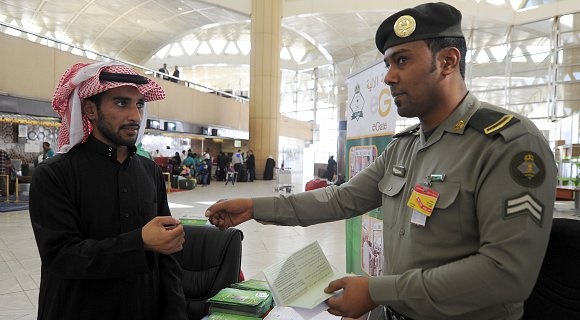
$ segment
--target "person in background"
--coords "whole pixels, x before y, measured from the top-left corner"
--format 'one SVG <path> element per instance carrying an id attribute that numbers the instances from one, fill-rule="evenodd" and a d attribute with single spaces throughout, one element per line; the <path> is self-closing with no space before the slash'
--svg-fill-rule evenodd
<path id="1" fill-rule="evenodd" d="M 188 151 L 187 156 L 182 162 L 182 166 L 185 166 L 189 168 L 193 169 L 195 165 L 194 156 L 190 151 L 189 153 Z"/>
<path id="2" fill-rule="evenodd" d="M 38 319 L 49 320 L 86 319 L 133 319 L 138 320 L 187 319 L 180 266 L 171 254 L 180 251 L 185 240 L 183 228 L 178 219 L 172 217 L 168 206 L 165 182 L 160 167 L 150 160 L 136 155 L 136 146 L 144 132 L 145 124 L 146 102 L 163 99 L 166 95 L 162 88 L 149 79 L 138 74 L 126 65 L 114 62 L 102 62 L 90 64 L 78 63 L 67 69 L 57 85 L 52 102 L 53 107 L 63 120 L 58 136 L 59 154 L 40 163 L 32 177 L 29 205 L 30 217 L 41 260 L 41 273 L 38 308 Z"/>
<path id="3" fill-rule="evenodd" d="M 212 161 L 213 161 L 212 157 L 210 153 L 210 149 L 208 148 L 207 148 L 203 156 L 203 162 L 205 163 L 207 172 L 206 183 L 205 185 L 207 185 L 211 184 L 212 172 L 212 165 L 213 165 Z"/>
<path id="4" fill-rule="evenodd" d="M 169 162 L 172 166 L 172 175 L 179 175 L 181 172 L 181 165 L 182 161 L 181 160 L 180 153 L 176 151 L 174 155 L 174 156 L 169 159 Z"/>
<path id="5" fill-rule="evenodd" d="M 179 152 L 176 151 L 174 154 L 175 155 L 171 157 L 170 162 L 175 165 L 180 165 L 182 161 L 181 162 L 181 157 Z"/>
<path id="6" fill-rule="evenodd" d="M 196 153 L 194 153 L 192 155 L 194 169 L 195 167 L 196 171 L 199 165 L 202 161 L 202 157 Z"/>
<path id="7" fill-rule="evenodd" d="M 241 152 L 241 149 L 238 149 L 236 153 L 233 156 L 231 161 L 235 170 L 237 174 L 237 178 L 239 179 L 241 172 L 243 169 L 243 165 L 244 161 L 243 156 Z"/>
<path id="8" fill-rule="evenodd" d="M 202 160 L 197 163 L 196 170 L 196 178 L 199 184 L 200 184 L 204 187 L 208 185 L 209 185 L 209 174 L 207 160 Z"/>
<path id="9" fill-rule="evenodd" d="M 274 172 L 276 165 L 276 163 L 272 155 L 269 155 L 266 161 L 263 177 L 264 180 L 273 180 L 274 176 Z"/>
<path id="10" fill-rule="evenodd" d="M 237 182 L 237 177 L 238 173 L 235 170 L 234 166 L 232 162 L 228 162 L 226 166 L 227 166 L 226 177 L 226 181 L 225 185 L 228 185 L 229 182 L 232 182 L 232 185 L 235 185 L 236 180 Z"/>
<path id="11" fill-rule="evenodd" d="M 153 159 L 150 153 L 143 148 L 142 143 L 138 143 L 136 147 L 137 147 L 137 151 L 136 154 L 144 157 L 151 160 Z"/>
<path id="12" fill-rule="evenodd" d="M 246 162 L 247 169 L 248 173 L 248 180 L 249 182 L 253 182 L 255 179 L 255 157 L 252 150 L 249 150 L 247 154 L 248 156 Z"/>
<path id="13" fill-rule="evenodd" d="M 331 155 L 328 160 L 326 171 L 327 179 L 329 181 L 334 181 L 334 177 L 336 173 L 337 169 L 337 163 L 334 159 L 334 156 Z"/>
<path id="14" fill-rule="evenodd" d="M 168 74 L 169 76 L 169 71 L 166 63 L 164 63 L 162 68 L 158 68 L 160 69 L 158 70 L 161 74 L 161 75 L 164 80 L 168 80 L 169 79 Z"/>
<path id="15" fill-rule="evenodd" d="M 228 158 L 224 153 L 225 152 L 221 151 L 220 152 L 217 157 L 217 167 L 216 176 L 218 181 L 225 181 L 226 175 L 227 170 Z"/>
<path id="16" fill-rule="evenodd" d="M 382 22 L 376 33 L 376 47 L 383 54 L 385 65 L 384 82 L 388 85 L 399 115 L 408 118 L 418 117 L 419 123 L 395 135 L 383 153 L 371 164 L 343 184 L 291 195 L 223 200 L 211 205 L 205 213 L 210 222 L 222 229 L 253 219 L 266 224 L 305 226 L 354 217 L 380 207 L 383 218 L 384 273 L 378 276 L 349 276 L 330 282 L 324 292 L 337 294 L 327 299 L 328 311 L 334 315 L 356 318 L 382 305 L 388 319 L 515 320 L 523 317 L 523 304 L 534 287 L 548 243 L 553 216 L 557 170 L 553 155 L 543 135 L 530 120 L 518 114 L 482 101 L 468 91 L 464 80 L 466 43 L 461 27 L 461 13 L 451 5 L 439 2 L 423 4 L 397 12 Z"/>
<path id="17" fill-rule="evenodd" d="M 4 196 L 8 196 L 7 191 L 9 186 L 5 184 L 7 179 L 3 176 L 5 175 L 8 176 L 10 175 L 10 158 L 8 154 L 5 150 L 1 149 L 0 150 L 0 175 L 3 175 L 0 178 L 0 195 Z M 8 177 L 8 181 L 10 181 L 10 177 Z"/>
<path id="18" fill-rule="evenodd" d="M 54 154 L 55 154 L 53 150 L 50 146 L 50 143 L 45 141 L 42 146 L 43 150 L 43 155 L 42 160 L 45 160 L 54 156 Z"/>
<path id="19" fill-rule="evenodd" d="M 177 65 L 176 67 L 175 65 L 174 70 L 172 76 L 175 78 L 171 78 L 171 81 L 175 83 L 177 83 L 180 75 L 180 72 Z"/>

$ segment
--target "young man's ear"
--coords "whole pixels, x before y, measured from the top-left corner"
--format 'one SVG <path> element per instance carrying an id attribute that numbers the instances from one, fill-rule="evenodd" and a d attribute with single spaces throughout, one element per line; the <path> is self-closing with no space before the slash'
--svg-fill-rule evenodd
<path id="1" fill-rule="evenodd" d="M 90 121 L 94 120 L 97 114 L 97 108 L 96 104 L 92 101 L 88 99 L 84 99 L 81 106 L 82 112 L 82 114 L 86 116 Z"/>

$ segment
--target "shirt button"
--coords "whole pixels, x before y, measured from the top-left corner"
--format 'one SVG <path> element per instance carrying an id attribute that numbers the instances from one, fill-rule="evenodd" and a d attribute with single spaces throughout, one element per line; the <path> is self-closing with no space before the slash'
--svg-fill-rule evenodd
<path id="1" fill-rule="evenodd" d="M 123 193 L 127 193 L 128 192 L 127 188 L 124 188 L 122 189 Z"/>
<path id="2" fill-rule="evenodd" d="M 393 186 L 389 186 L 388 189 L 389 191 L 393 189 Z"/>
<path id="3" fill-rule="evenodd" d="M 128 218 L 129 216 L 128 212 L 127 214 L 126 212 L 124 215 L 125 218 Z"/>
<path id="4" fill-rule="evenodd" d="M 401 228 L 399 233 L 401 237 L 402 236 L 405 234 L 405 229 L 403 228 Z"/>

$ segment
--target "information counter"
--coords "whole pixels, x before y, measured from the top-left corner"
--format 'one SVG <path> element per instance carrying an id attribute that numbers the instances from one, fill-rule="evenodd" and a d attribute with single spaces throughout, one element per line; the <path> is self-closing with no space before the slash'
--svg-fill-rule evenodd
<path id="1" fill-rule="evenodd" d="M 576 211 L 580 211 L 580 187 L 570 186 L 557 186 L 556 191 L 556 196 L 557 200 L 569 200 L 573 199 L 574 201 L 574 208 Z"/>

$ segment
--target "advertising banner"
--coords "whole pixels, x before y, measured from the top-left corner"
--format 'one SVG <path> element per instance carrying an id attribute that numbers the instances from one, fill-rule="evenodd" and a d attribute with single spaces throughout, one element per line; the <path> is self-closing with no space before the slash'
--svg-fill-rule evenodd
<path id="1" fill-rule="evenodd" d="M 356 139 L 372 137 L 380 137 L 391 136 L 394 134 L 397 115 L 394 103 L 392 99 L 390 88 L 384 83 L 385 74 L 387 69 L 382 61 L 368 68 L 350 76 L 347 80 L 348 94 L 346 113 L 347 123 L 347 139 Z"/>
<path id="2" fill-rule="evenodd" d="M 347 124 L 347 133 L 346 150 L 347 154 L 346 177 L 350 179 L 376 159 L 380 155 L 391 140 L 392 135 L 394 134 L 397 115 L 389 87 L 384 82 L 386 69 L 382 61 L 347 78 L 348 96 L 346 112 Z M 383 217 L 381 211 L 377 209 L 346 221 L 346 272 L 364 275 L 382 275 L 384 266 L 383 251 Z"/>

